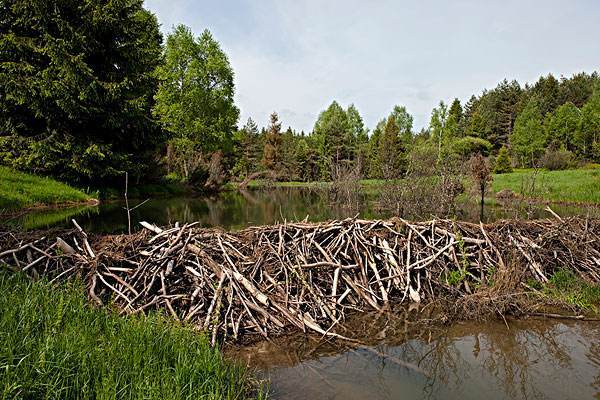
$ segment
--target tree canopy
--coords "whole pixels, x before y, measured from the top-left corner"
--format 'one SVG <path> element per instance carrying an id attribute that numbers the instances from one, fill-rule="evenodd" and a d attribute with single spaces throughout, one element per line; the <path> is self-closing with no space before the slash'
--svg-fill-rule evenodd
<path id="1" fill-rule="evenodd" d="M 2 163 L 79 182 L 107 180 L 128 170 L 139 176 L 151 170 L 153 157 L 162 140 L 161 132 L 152 121 L 150 112 L 157 84 L 154 71 L 161 61 L 161 36 L 155 16 L 142 7 L 142 0 L 115 0 L 107 3 L 90 0 L 50 2 L 44 0 L 5 0 L 0 8 L 0 136 L 0 155 Z"/>

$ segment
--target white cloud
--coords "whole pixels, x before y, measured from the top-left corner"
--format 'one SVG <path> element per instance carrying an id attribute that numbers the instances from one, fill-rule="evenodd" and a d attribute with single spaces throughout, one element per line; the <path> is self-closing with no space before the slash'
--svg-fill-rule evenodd
<path id="1" fill-rule="evenodd" d="M 376 1 L 342 0 L 330 1 L 305 0 L 227 1 L 147 0 L 146 5 L 157 14 L 165 31 L 178 22 L 188 24 L 196 33 L 209 27 L 228 54 L 236 74 L 236 101 L 242 112 L 241 125 L 250 116 L 261 125 L 266 124 L 271 111 L 278 111 L 285 125 L 310 132 L 318 114 L 334 99 L 345 105 L 354 102 L 371 128 L 397 104 L 404 104 L 414 116 L 417 129 L 427 124 L 431 110 L 442 99 L 450 102 L 455 96 L 465 101 L 472 94 L 494 86 L 504 78 L 530 81 L 549 72 L 566 75 L 583 70 L 591 71 L 600 64 L 600 24 L 596 23 L 600 10 L 600 2 L 577 0 L 567 3 L 557 0 L 484 2 L 477 0 L 416 2 L 384 0 Z"/>

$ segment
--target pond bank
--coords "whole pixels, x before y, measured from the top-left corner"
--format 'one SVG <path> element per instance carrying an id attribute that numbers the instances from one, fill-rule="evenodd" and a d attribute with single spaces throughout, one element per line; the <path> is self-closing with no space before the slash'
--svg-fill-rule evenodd
<path id="1" fill-rule="evenodd" d="M 0 213 L 5 212 L 5 213 L 63 205 L 85 204 L 91 202 L 98 202 L 94 198 L 97 194 L 89 194 L 65 184 L 49 178 L 41 177 L 17 171 L 11 169 L 6 167 L 0 166 Z"/>
<path id="2" fill-rule="evenodd" d="M 554 171 L 526 169 L 518 169 L 511 173 L 493 174 L 491 195 L 488 195 L 488 200 L 495 200 L 495 194 L 504 190 L 510 190 L 524 199 L 555 204 L 578 205 L 600 205 L 600 199 L 600 169 L 580 169 Z M 259 181 L 250 181 L 249 188 L 262 188 L 271 186 L 319 189 L 326 189 L 331 187 L 331 182 L 279 182 L 267 183 Z M 363 191 L 376 191 L 380 187 L 392 181 L 388 181 L 377 179 L 364 179 L 359 181 Z M 466 186 L 471 186 L 467 181 Z"/>

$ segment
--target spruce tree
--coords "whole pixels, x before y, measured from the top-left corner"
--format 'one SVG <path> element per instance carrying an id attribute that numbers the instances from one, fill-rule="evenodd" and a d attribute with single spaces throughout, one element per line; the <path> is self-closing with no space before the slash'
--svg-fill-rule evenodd
<path id="1" fill-rule="evenodd" d="M 379 150 L 382 175 L 384 179 L 391 179 L 398 178 L 401 174 L 400 156 L 401 156 L 400 146 L 399 129 L 394 117 L 390 116 L 387 120 L 383 134 L 379 142 Z"/>
<path id="2" fill-rule="evenodd" d="M 109 2 L 90 0 L 67 1 L 27 0 L 4 0 L 0 8 L 0 46 L 2 57 L 0 66 L 0 153 L 4 154 L 2 162 L 20 168 L 53 175 L 71 181 L 99 183 L 102 179 L 107 182 L 127 171 L 138 178 L 152 168 L 157 149 L 164 141 L 150 115 L 157 83 L 154 72 L 161 59 L 161 36 L 156 17 L 143 8 L 143 0 L 117 0 Z"/>
<path id="3" fill-rule="evenodd" d="M 508 173 L 512 172 L 512 163 L 509 154 L 508 150 L 504 145 L 499 151 L 498 155 L 495 162 L 494 169 L 494 173 L 497 174 Z"/>

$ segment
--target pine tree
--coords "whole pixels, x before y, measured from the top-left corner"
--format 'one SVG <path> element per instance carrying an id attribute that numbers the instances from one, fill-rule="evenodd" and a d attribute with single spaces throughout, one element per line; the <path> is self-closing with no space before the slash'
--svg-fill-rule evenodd
<path id="1" fill-rule="evenodd" d="M 384 179 L 391 179 L 398 178 L 401 174 L 401 161 L 400 140 L 399 136 L 400 132 L 394 116 L 390 116 L 387 120 L 384 131 L 379 143 L 379 151 L 382 175 Z"/>
<path id="2" fill-rule="evenodd" d="M 151 161 L 165 140 L 150 115 L 157 84 L 154 72 L 160 61 L 162 39 L 156 17 L 143 8 L 143 0 L 122 0 L 109 3 L 92 0 L 65 1 L 29 0 L 4 0 L 0 6 L 0 96 L 0 152 L 5 154 L 4 162 L 19 168 L 30 169 L 71 181 L 102 183 L 111 182 L 125 170 L 138 178 L 156 165 Z"/>
<path id="3" fill-rule="evenodd" d="M 508 150 L 504 145 L 499 151 L 498 155 L 495 162 L 494 169 L 494 173 L 497 174 L 508 173 L 512 172 L 512 163 L 509 154 Z"/>
<path id="4" fill-rule="evenodd" d="M 270 117 L 270 124 L 266 132 L 263 156 L 263 164 L 266 169 L 273 171 L 280 175 L 281 171 L 281 147 L 282 143 L 281 124 L 277 113 L 273 112 Z"/>

